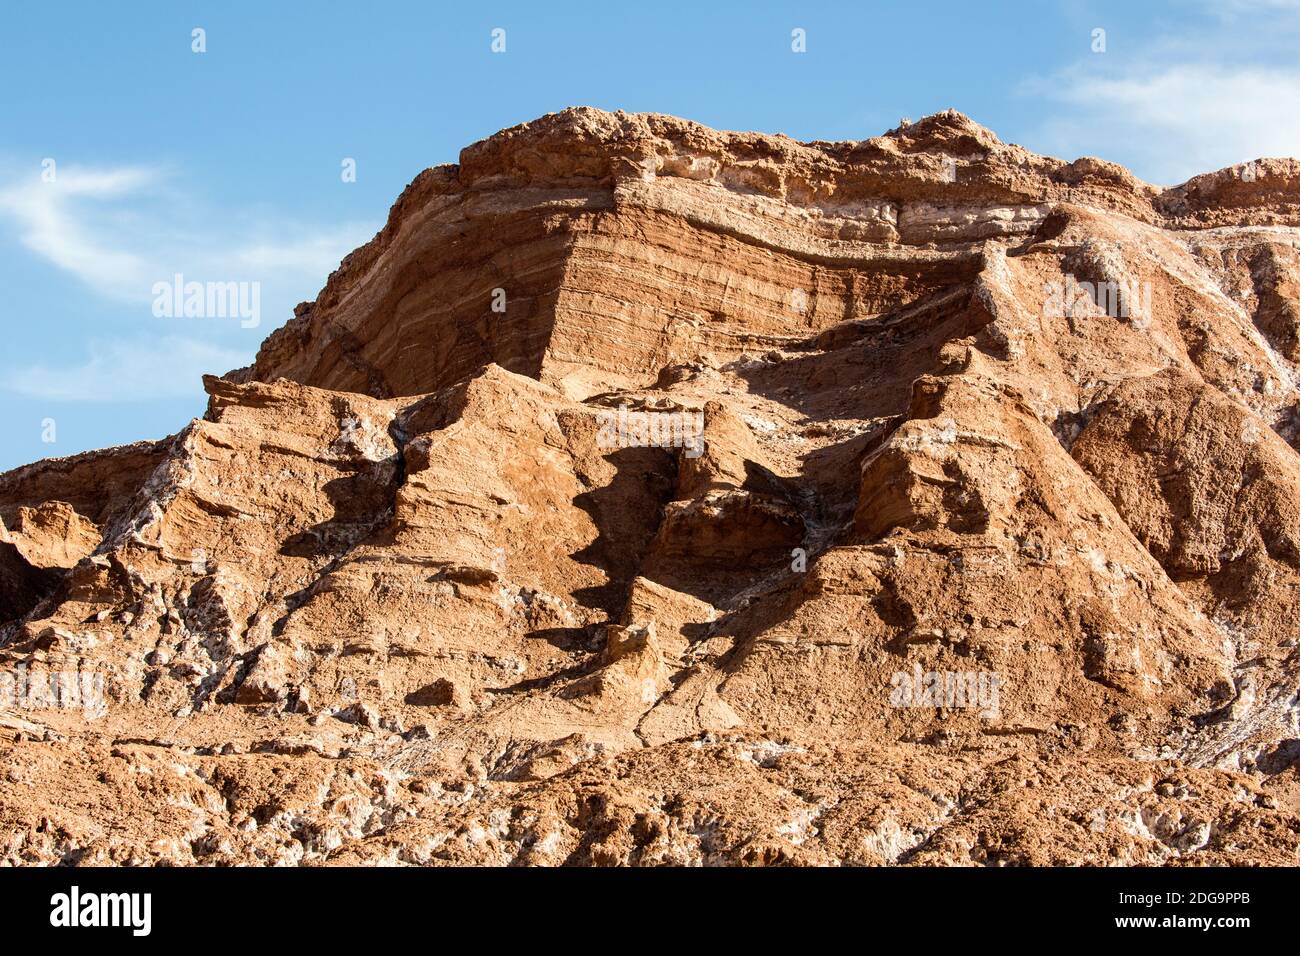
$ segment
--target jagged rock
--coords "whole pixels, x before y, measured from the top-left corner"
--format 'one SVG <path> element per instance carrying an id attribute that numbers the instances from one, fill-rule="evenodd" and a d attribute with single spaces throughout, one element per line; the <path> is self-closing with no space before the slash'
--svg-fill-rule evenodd
<path id="1" fill-rule="evenodd" d="M 827 143 L 713 130 L 675 118 L 576 108 L 498 133 L 411 182 L 375 239 L 346 258 L 318 296 L 268 337 L 252 366 L 206 380 L 207 413 L 170 439 L 32 464 L 0 476 L 0 755 L 0 863 L 811 864 L 1295 864 L 1300 858 L 1296 611 L 1300 602 L 1300 162 L 1269 159 L 1160 190 L 1106 160 L 1037 157 L 950 110 L 861 142 Z M 81 709 L 42 685 L 52 675 L 75 675 Z"/>

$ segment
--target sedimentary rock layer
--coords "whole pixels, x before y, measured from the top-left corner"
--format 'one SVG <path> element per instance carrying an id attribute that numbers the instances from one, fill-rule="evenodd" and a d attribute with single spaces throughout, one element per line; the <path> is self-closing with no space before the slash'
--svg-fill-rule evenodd
<path id="1" fill-rule="evenodd" d="M 31 465 L 0 477 L 0 666 L 0 750 L 0 859 L 14 863 L 818 864 L 1291 863 L 1300 861 L 1297 610 L 1300 606 L 1300 163 L 1265 159 L 1161 190 L 1102 160 L 1037 157 L 950 111 L 863 142 L 827 143 L 711 130 L 676 118 L 572 109 L 497 134 L 414 179 L 373 241 L 347 257 L 316 299 L 268 337 L 252 366 L 207 380 L 209 411 L 171 439 Z"/>

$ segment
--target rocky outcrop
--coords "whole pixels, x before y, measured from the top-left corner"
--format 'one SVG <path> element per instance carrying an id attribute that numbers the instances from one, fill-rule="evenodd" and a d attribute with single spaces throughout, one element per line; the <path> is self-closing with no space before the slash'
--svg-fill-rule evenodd
<path id="1" fill-rule="evenodd" d="M 1102 160 L 1037 157 L 950 111 L 863 142 L 829 143 L 714 131 L 676 118 L 572 109 L 499 133 L 412 182 L 373 241 L 347 257 L 317 298 L 267 338 L 253 366 L 206 380 L 209 411 L 171 439 L 34 464 L 0 477 L 0 743 L 11 769 L 0 782 L 0 859 L 13 863 L 810 864 L 1294 864 L 1300 860 L 1300 668 L 1295 620 L 1300 594 L 1300 382 L 1296 362 L 1300 181 L 1295 160 L 1262 160 L 1163 191 Z"/>

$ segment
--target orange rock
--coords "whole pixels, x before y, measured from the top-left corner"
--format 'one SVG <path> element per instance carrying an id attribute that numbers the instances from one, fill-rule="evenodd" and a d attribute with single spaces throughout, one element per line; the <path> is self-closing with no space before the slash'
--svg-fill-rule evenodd
<path id="1" fill-rule="evenodd" d="M 503 131 L 415 178 L 374 240 L 347 257 L 317 298 L 267 338 L 253 366 L 207 380 L 208 412 L 171 439 L 27 465 L 0 478 L 0 754 L 0 862 L 554 864 L 1295 864 L 1300 858 L 1300 777 L 1296 762 L 1296 614 L 1300 601 L 1299 162 L 1269 159 L 1162 190 L 1103 160 L 1037 157 L 950 111 L 863 142 L 824 143 L 714 130 L 669 117 L 578 108 Z M 105 704 L 92 712 L 19 691 L 31 674 L 101 677 Z"/>

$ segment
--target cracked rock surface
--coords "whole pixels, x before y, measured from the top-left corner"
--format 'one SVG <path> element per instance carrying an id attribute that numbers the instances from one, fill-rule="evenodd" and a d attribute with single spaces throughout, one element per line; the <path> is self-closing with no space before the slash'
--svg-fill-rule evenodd
<path id="1" fill-rule="evenodd" d="M 317 298 L 266 339 L 253 365 L 207 380 L 208 412 L 171 438 L 29 464 L 0 476 L 0 863 L 11 864 L 813 865 L 1300 864 L 1300 162 L 1268 159 L 1162 190 L 1103 160 L 1038 157 L 951 111 L 858 143 L 719 132 L 672 117 L 577 108 L 501 132 L 414 179 L 373 241 L 348 255 Z"/>

